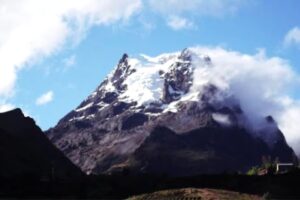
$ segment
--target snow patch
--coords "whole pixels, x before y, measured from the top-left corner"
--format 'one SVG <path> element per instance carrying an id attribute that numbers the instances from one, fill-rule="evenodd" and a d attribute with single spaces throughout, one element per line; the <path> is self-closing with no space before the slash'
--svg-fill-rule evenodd
<path id="1" fill-rule="evenodd" d="M 106 92 L 117 92 L 116 88 L 115 87 L 111 81 L 110 78 L 109 80 L 105 86 L 104 89 Z M 102 90 L 102 88 L 99 88 L 99 90 Z"/>
<path id="2" fill-rule="evenodd" d="M 91 114 L 91 115 L 86 116 L 86 119 L 90 119 L 95 118 L 95 114 Z"/>
<path id="3" fill-rule="evenodd" d="M 144 62 L 160 64 L 163 64 L 169 61 L 170 60 L 176 59 L 180 54 L 180 52 L 176 52 L 174 53 L 165 53 L 155 57 L 152 57 L 144 54 L 140 54 L 140 56 Z"/>
<path id="4" fill-rule="evenodd" d="M 94 98 L 97 94 L 96 90 L 95 92 L 94 92 L 88 97 L 89 99 Z"/>
<path id="5" fill-rule="evenodd" d="M 85 116 L 81 116 L 79 117 L 75 117 L 69 120 L 69 122 L 81 120 L 85 118 Z"/>
<path id="6" fill-rule="evenodd" d="M 146 63 L 136 62 L 139 60 L 134 59 L 130 59 L 130 64 L 134 63 L 134 67 L 136 70 L 136 72 L 130 75 L 124 82 L 128 87 L 124 93 L 119 97 L 125 101 L 130 102 L 134 101 L 137 102 L 137 106 L 146 105 L 152 102 L 159 101 L 162 96 L 164 84 L 164 79 L 160 76 L 159 71 L 168 71 L 171 65 L 175 62 L 177 58 L 174 58 L 162 64 L 160 63 L 149 63 L 151 62 Z"/>
<path id="7" fill-rule="evenodd" d="M 231 122 L 229 116 L 225 114 L 217 113 L 213 113 L 212 116 L 213 119 L 221 125 L 228 126 L 232 125 L 231 124 Z"/>
<path id="8" fill-rule="evenodd" d="M 93 102 L 92 102 L 88 104 L 75 110 L 76 112 L 80 112 L 87 109 L 93 105 Z"/>

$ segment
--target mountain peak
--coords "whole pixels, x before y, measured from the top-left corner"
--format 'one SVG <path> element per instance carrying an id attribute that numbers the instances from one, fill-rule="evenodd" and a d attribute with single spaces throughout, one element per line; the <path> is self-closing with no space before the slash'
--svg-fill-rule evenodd
<path id="1" fill-rule="evenodd" d="M 254 128 L 249 121 L 249 117 L 234 95 L 226 89 L 219 87 L 208 75 L 208 70 L 213 69 L 211 57 L 198 53 L 197 49 L 187 48 L 180 52 L 170 53 L 152 57 L 144 55 L 140 58 L 132 58 L 125 53 L 113 71 L 100 85 L 97 89 L 74 110 L 61 119 L 57 126 L 49 131 L 49 137 L 72 161 L 88 173 L 108 173 L 119 166 L 133 167 L 131 161 L 134 160 L 140 164 L 139 170 L 146 166 L 148 161 L 152 160 L 151 153 L 147 149 L 157 145 L 174 156 L 166 147 L 172 147 L 178 154 L 174 160 L 180 161 L 179 157 L 184 152 L 188 152 L 192 155 L 202 154 L 206 145 L 210 146 L 207 159 L 215 159 L 223 153 L 231 156 L 231 147 L 238 151 L 241 147 L 239 141 L 246 145 L 247 141 L 261 150 L 256 151 L 254 146 L 252 150 L 248 148 L 243 150 L 252 156 L 249 160 L 244 160 L 236 154 L 233 160 L 238 160 L 231 168 L 242 170 L 259 162 L 262 154 L 271 154 L 275 156 L 277 151 L 273 150 L 279 143 L 283 153 L 278 156 L 283 160 L 288 160 L 293 152 L 287 145 L 282 134 L 276 124 L 270 126 L 266 123 L 271 120 L 262 118 L 263 124 L 257 124 Z M 194 157 L 186 161 L 196 168 L 190 174 L 200 173 L 198 166 L 206 162 L 204 158 L 195 156 L 200 159 L 195 162 Z M 219 144 L 224 147 L 218 156 L 212 153 L 220 147 L 215 144 Z M 156 127 L 165 127 L 167 131 L 157 131 Z M 158 167 L 157 163 L 148 166 Z M 156 141 L 157 137 L 164 141 Z M 200 148 L 195 142 L 199 142 Z M 156 138 L 153 134 L 158 134 Z M 222 168 L 217 170 L 227 170 Z"/>
<path id="2" fill-rule="evenodd" d="M 193 50 L 189 48 L 186 48 L 182 50 L 181 53 L 178 58 L 186 61 L 192 61 L 193 56 L 197 56 L 196 55 Z"/>
<path id="3" fill-rule="evenodd" d="M 119 61 L 119 63 L 123 63 L 127 61 L 128 57 L 128 54 L 126 53 L 124 53 Z"/>
<path id="4" fill-rule="evenodd" d="M 22 130 L 27 129 L 33 127 L 37 127 L 34 120 L 32 118 L 28 117 L 25 116 L 23 112 L 20 108 L 15 108 L 15 109 L 2 113 L 0 113 L 0 125 L 1 127 L 6 129 L 7 130 L 12 130 L 16 133 L 19 132 L 23 134 Z"/>

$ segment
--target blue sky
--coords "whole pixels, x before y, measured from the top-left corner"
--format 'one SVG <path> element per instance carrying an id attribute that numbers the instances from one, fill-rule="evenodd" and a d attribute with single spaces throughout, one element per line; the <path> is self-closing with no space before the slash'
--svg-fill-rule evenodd
<path id="1" fill-rule="evenodd" d="M 95 89 L 116 64 L 124 52 L 134 56 L 144 53 L 153 56 L 166 52 L 178 51 L 191 46 L 221 46 L 226 49 L 252 55 L 257 53 L 258 49 L 265 49 L 267 57 L 280 57 L 288 61 L 296 74 L 300 74 L 300 1 L 296 0 L 221 0 L 204 1 L 200 0 L 181 1 L 177 0 L 125 0 L 97 1 L 89 0 L 87 5 L 78 0 L 71 4 L 69 0 L 59 1 L 46 1 L 46 8 L 37 1 L 29 0 L 19 5 L 16 0 L 0 2 L 0 57 L 5 58 L 0 64 L 0 110 L 4 111 L 13 107 L 20 107 L 27 113 L 35 118 L 39 126 L 45 129 L 55 125 L 59 119 L 73 109 Z M 298 90 L 290 95 L 298 101 Z M 38 12 L 45 8 L 47 12 Z"/>

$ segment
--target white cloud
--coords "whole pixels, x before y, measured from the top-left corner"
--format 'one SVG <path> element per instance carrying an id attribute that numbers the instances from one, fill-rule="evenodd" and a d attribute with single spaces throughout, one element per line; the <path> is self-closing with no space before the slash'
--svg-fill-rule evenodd
<path id="1" fill-rule="evenodd" d="M 188 19 L 176 16 L 170 16 L 167 21 L 167 25 L 173 29 L 175 30 L 188 29 L 194 28 L 196 26 L 192 23 L 194 22 L 189 21 Z"/>
<path id="2" fill-rule="evenodd" d="M 285 36 L 284 41 L 284 45 L 287 47 L 293 45 L 299 45 L 300 47 L 300 29 L 299 27 L 295 27 L 288 31 L 288 32 Z"/>
<path id="3" fill-rule="evenodd" d="M 0 37 L 0 78 L 1 82 L 0 87 L 0 97 L 7 97 L 13 95 L 14 86 L 17 79 L 17 74 L 19 70 L 37 60 L 48 56 L 61 49 L 67 42 L 79 42 L 84 36 L 86 31 L 93 25 L 105 25 L 128 20 L 134 14 L 139 11 L 142 5 L 141 0 L 83 0 L 25 0 L 21 1 L 13 0 L 1 0 L 0 9 L 0 28 L 1 32 Z"/>
<path id="4" fill-rule="evenodd" d="M 0 104 L 0 113 L 3 112 L 9 111 L 15 108 L 15 106 L 11 104 Z"/>
<path id="5" fill-rule="evenodd" d="M 286 60 L 278 57 L 267 57 L 264 50 L 260 50 L 254 55 L 245 54 L 238 52 L 224 49 L 220 47 L 196 47 L 194 51 L 210 56 L 212 63 L 211 67 L 195 69 L 194 84 L 192 89 L 197 90 L 201 89 L 203 85 L 208 82 L 212 83 L 223 90 L 235 95 L 239 100 L 242 108 L 249 118 L 250 122 L 256 125 L 261 123 L 264 117 L 270 115 L 274 117 L 285 136 L 289 144 L 300 154 L 300 130 L 299 126 L 300 112 L 300 103 L 299 99 L 293 98 L 293 94 L 299 93 L 300 83 L 300 75 L 295 72 Z"/>
<path id="6" fill-rule="evenodd" d="M 39 105 L 44 105 L 52 101 L 54 96 L 54 95 L 53 91 L 49 91 L 47 92 L 39 97 L 38 97 L 36 101 L 36 105 L 41 106 Z"/>
<path id="7" fill-rule="evenodd" d="M 286 138 L 289 143 L 300 156 L 300 128 L 299 124 L 300 114 L 300 103 L 294 102 L 294 103 L 287 107 L 286 108 L 283 112 L 281 116 L 279 116 L 279 124 L 281 129 L 285 134 Z"/>

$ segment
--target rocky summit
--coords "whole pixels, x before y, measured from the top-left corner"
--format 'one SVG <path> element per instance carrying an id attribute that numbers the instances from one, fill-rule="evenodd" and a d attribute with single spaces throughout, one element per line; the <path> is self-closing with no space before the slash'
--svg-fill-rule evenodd
<path id="1" fill-rule="evenodd" d="M 142 55 L 137 58 L 131 58 L 125 53 L 115 68 L 99 86 L 75 109 L 62 118 L 55 127 L 48 130 L 47 134 L 50 139 L 67 157 L 88 174 L 109 174 L 118 172 L 136 174 L 144 173 L 157 174 L 164 174 L 172 176 L 186 176 L 200 174 L 209 174 L 226 172 L 244 172 L 253 166 L 260 164 L 263 156 L 269 156 L 273 159 L 277 158 L 283 162 L 291 162 L 295 155 L 292 149 L 287 145 L 284 136 L 271 116 L 262 116 L 253 120 L 240 104 L 236 95 L 228 88 L 219 87 L 207 73 L 214 68 L 214 61 L 208 56 L 202 54 L 195 49 L 184 49 L 183 51 L 152 57 Z"/>

